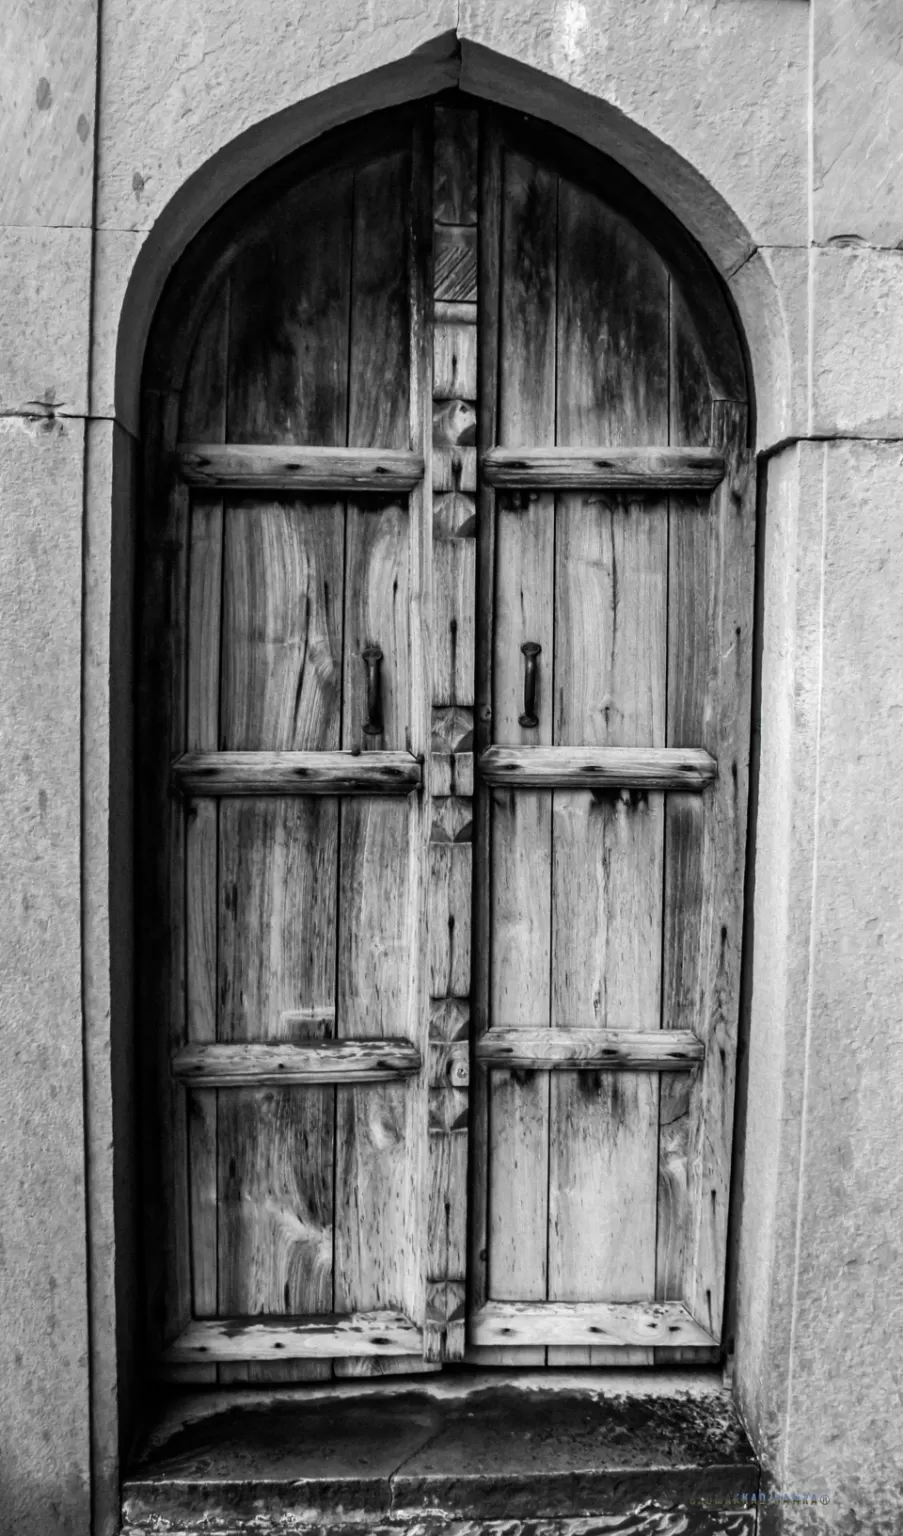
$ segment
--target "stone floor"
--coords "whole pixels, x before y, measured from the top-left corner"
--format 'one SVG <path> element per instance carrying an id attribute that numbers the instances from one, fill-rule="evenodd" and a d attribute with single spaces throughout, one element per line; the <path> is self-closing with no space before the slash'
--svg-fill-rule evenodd
<path id="1" fill-rule="evenodd" d="M 157 1403 L 123 1490 L 124 1532 L 183 1533 L 395 1531 L 434 1533 L 498 1532 L 498 1536 L 585 1536 L 608 1531 L 639 1536 L 753 1536 L 756 1510 L 742 1499 L 758 1490 L 759 1471 L 749 1443 L 718 1378 L 698 1373 L 667 1378 L 572 1372 L 525 1375 L 489 1373 L 264 1391 L 183 1393 Z"/>

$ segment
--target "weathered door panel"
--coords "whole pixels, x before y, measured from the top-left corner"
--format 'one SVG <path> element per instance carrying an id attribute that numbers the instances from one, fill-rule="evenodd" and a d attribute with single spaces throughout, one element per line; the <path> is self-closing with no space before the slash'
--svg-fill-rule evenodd
<path id="1" fill-rule="evenodd" d="M 343 1369 L 422 1368 L 425 1304 L 428 1035 L 425 965 L 425 797 L 409 794 L 421 777 L 429 710 L 423 665 L 424 495 L 426 357 L 422 313 L 428 239 L 418 183 L 423 179 L 420 121 L 410 115 L 371 146 L 369 158 L 305 180 L 278 198 L 241 240 L 198 334 L 179 413 L 156 446 L 167 462 L 213 465 L 217 443 L 314 448 L 314 487 L 300 495 L 251 468 L 239 492 L 223 469 L 218 490 L 176 482 L 180 521 L 149 530 L 147 561 L 151 572 L 164 542 L 183 549 L 186 624 L 184 704 L 167 712 L 165 739 L 143 742 L 170 760 L 200 764 L 184 799 L 174 801 L 170 862 L 159 906 L 186 931 L 185 996 L 172 992 L 168 1052 L 177 1087 L 163 1092 L 169 1187 L 156 1191 L 167 1244 L 184 1257 L 163 1281 L 161 1332 L 170 1371 L 207 1376 L 214 1361 L 222 1381 L 307 1379 Z M 408 493 L 387 494 L 364 463 L 316 454 L 345 448 L 407 452 L 413 466 Z M 374 1051 L 381 1039 L 409 1042 L 408 1055 Z M 380 798 L 367 791 L 372 752 Z M 174 1133 L 187 1109 L 187 1146 Z"/>
<path id="2" fill-rule="evenodd" d="M 745 805 L 733 790 L 725 797 L 724 759 L 744 790 L 748 733 L 752 526 L 743 406 L 712 403 L 710 375 L 674 276 L 646 239 L 608 204 L 603 177 L 571 180 L 539 142 L 501 117 L 485 153 L 483 267 L 498 314 L 497 344 L 484 363 L 483 449 L 508 449 L 506 481 L 483 487 L 483 604 L 492 593 L 492 632 L 483 643 L 480 823 L 486 830 L 476 900 L 487 924 L 476 1052 L 473 1358 L 513 1363 L 646 1363 L 717 1348 L 726 1232 L 720 1223 L 731 1136 L 718 1083 L 733 1081 L 739 970 L 724 988 L 724 970 L 698 933 L 717 901 L 732 934 L 742 912 L 742 877 L 735 853 L 745 834 Z M 610 775 L 600 789 L 565 787 L 574 775 L 567 749 L 664 749 L 705 748 L 717 777 L 701 796 L 670 789 L 667 774 L 651 788 Z M 713 495 L 688 495 L 653 470 L 652 448 L 710 444 L 726 413 L 732 424 L 717 437 L 728 475 Z M 666 1072 L 664 1030 L 709 1044 L 713 1007 L 723 1031 L 729 1013 L 730 1045 L 687 1070 Z M 654 1035 L 641 1070 L 603 1069 L 624 1036 Z M 605 450 L 640 449 L 632 489 L 620 490 Z M 586 449 L 583 484 L 567 490 L 566 449 Z M 711 890 L 706 858 L 724 858 L 733 873 Z M 539 645 L 535 684 L 527 686 L 525 644 Z M 544 765 L 544 787 L 529 783 L 531 751 Z M 557 1051 L 541 1050 L 537 1029 L 559 1032 Z M 496 748 L 508 748 L 503 772 L 488 768 Z M 715 654 L 734 657 L 730 681 Z M 531 1045 L 516 1049 L 516 1031 L 529 1032 Z M 531 473 L 530 450 L 546 471 Z"/>

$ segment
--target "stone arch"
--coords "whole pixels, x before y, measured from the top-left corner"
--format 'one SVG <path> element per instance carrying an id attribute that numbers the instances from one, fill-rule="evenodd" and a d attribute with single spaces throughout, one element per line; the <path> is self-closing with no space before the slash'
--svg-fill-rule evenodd
<path id="1" fill-rule="evenodd" d="M 243 189 L 292 153 L 330 130 L 384 108 L 415 100 L 455 84 L 472 94 L 547 121 L 610 158 L 670 212 L 701 248 L 724 283 L 743 268 L 744 280 L 731 289 L 729 303 L 735 309 L 747 355 L 753 390 L 756 446 L 772 444 L 788 434 L 792 394 L 792 361 L 788 324 L 777 286 L 765 262 L 757 258 L 755 241 L 731 205 L 686 157 L 608 102 L 588 95 L 565 82 L 479 45 L 458 42 L 456 34 L 448 32 L 399 63 L 363 73 L 261 121 L 225 144 L 181 185 L 151 229 L 131 269 L 120 313 L 115 352 L 115 414 L 133 432 L 137 427 L 141 373 L 152 320 L 170 273 L 196 236 Z"/>

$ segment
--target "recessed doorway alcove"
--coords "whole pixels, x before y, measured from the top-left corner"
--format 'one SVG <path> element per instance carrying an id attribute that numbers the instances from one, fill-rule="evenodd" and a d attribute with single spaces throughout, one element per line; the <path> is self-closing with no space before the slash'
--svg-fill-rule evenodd
<path id="1" fill-rule="evenodd" d="M 721 1387 L 746 845 L 756 503 L 744 348 L 720 280 L 677 221 L 616 163 L 544 124 L 455 93 L 367 118 L 308 145 L 237 196 L 196 239 L 174 271 L 153 324 L 142 388 L 144 467 L 139 559 L 137 942 L 148 1378 L 201 1394 L 169 1405 L 125 1494 L 136 1530 L 149 1515 L 141 1487 L 179 1480 L 182 1421 L 197 1423 L 183 1452 L 217 1462 L 206 1434 L 244 1423 L 249 1447 L 279 1403 L 275 1440 L 316 1419 L 353 1444 L 355 1414 L 402 1414 L 441 1443 L 450 1416 L 499 1422 L 526 1387 L 525 1444 L 561 1415 L 563 1444 L 583 1410 L 635 1442 L 637 1491 L 671 1445 L 684 1444 L 693 1479 L 746 1531 L 730 1495 L 748 1490 L 756 1468 Z M 618 1454 L 590 1490 L 566 1480 L 550 1519 L 615 1512 Z M 513 1508 L 493 1473 L 482 1504 L 431 1489 L 448 1518 L 496 1519 Z M 648 1372 L 634 1409 L 600 1371 Z M 675 1510 L 690 1494 L 665 1478 L 648 1496 Z M 398 1470 L 387 1462 L 372 1518 L 390 1518 L 383 1494 Z"/>

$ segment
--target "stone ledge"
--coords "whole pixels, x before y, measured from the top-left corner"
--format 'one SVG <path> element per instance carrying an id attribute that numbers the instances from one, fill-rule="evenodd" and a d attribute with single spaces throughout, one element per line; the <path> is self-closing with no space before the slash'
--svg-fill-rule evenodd
<path id="1" fill-rule="evenodd" d="M 753 1536 L 756 1512 L 741 1499 L 759 1488 L 759 1468 L 727 1393 L 712 1376 L 663 1392 L 661 1384 L 637 1378 L 637 1388 L 614 1390 L 601 1373 L 588 1373 L 585 1382 L 570 1372 L 564 1379 L 463 1374 L 444 1383 L 403 1382 L 237 1395 L 218 1393 L 169 1399 L 157 1414 L 123 1484 L 123 1532 L 128 1533 L 259 1533 L 411 1532 L 431 1536 L 447 1531 L 462 1536 L 581 1536 L 611 1530 L 622 1536 L 669 1536 L 678 1531 L 707 1536 Z"/>

